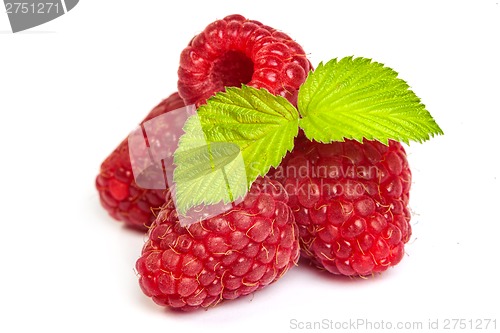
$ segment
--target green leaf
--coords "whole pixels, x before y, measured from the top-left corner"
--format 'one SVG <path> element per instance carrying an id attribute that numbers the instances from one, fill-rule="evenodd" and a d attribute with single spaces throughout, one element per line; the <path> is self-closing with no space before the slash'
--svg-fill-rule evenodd
<path id="1" fill-rule="evenodd" d="M 230 143 L 208 143 L 202 129 L 199 116 L 195 115 L 188 119 L 184 127 L 186 134 L 182 136 L 179 142 L 179 146 L 174 155 L 174 162 L 177 166 L 174 172 L 174 179 L 176 183 L 175 197 L 178 211 L 183 214 L 190 208 L 200 203 L 211 204 L 220 201 L 229 202 L 233 201 L 232 192 L 238 192 L 245 191 L 246 185 L 246 174 L 241 151 L 237 145 Z M 204 197 L 207 192 L 213 193 Z"/>
<path id="2" fill-rule="evenodd" d="M 433 135 L 444 134 L 420 100 L 403 80 L 397 78 L 397 72 L 379 63 L 370 61 L 372 59 L 347 57 L 338 61 L 334 59 L 325 64 L 320 63 L 316 70 L 310 74 L 300 89 L 298 99 L 298 108 L 302 116 L 299 124 L 309 139 L 325 143 L 347 139 L 354 139 L 361 142 L 364 138 L 371 140 L 378 140 L 387 144 L 389 139 L 406 142 L 413 141 L 421 142 L 427 140 Z"/>
<path id="3" fill-rule="evenodd" d="M 176 166 L 174 173 L 174 180 L 176 184 L 176 205 L 179 213 L 184 214 L 187 210 L 200 204 L 228 203 L 244 196 L 255 179 L 259 176 L 267 174 L 271 166 L 277 167 L 282 159 L 293 147 L 293 141 L 298 133 L 298 111 L 284 98 L 270 94 L 267 90 L 243 86 L 240 88 L 226 88 L 226 92 L 218 94 L 208 100 L 206 104 L 200 107 L 196 115 L 189 118 L 184 127 L 185 134 L 180 139 L 179 146 L 174 155 L 174 162 Z"/>

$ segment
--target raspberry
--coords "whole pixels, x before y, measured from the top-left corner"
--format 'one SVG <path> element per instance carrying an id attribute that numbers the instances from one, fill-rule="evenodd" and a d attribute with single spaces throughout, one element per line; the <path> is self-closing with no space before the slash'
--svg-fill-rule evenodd
<path id="1" fill-rule="evenodd" d="M 105 160 L 101 165 L 100 172 L 96 179 L 96 186 L 99 193 L 101 205 L 107 210 L 111 216 L 117 220 L 123 221 L 128 226 L 142 230 L 147 230 L 147 227 L 154 221 L 155 217 L 152 209 L 161 207 L 165 201 L 164 197 L 165 195 L 164 190 L 153 190 L 140 188 L 136 183 L 133 177 L 132 168 L 129 153 L 128 139 L 124 139 L 120 144 Z M 163 101 L 153 109 L 141 123 L 145 122 L 167 112 L 177 109 L 184 106 L 182 100 L 176 92 Z M 162 130 L 168 131 L 169 124 L 162 124 Z"/>
<path id="2" fill-rule="evenodd" d="M 303 83 L 311 67 L 301 46 L 294 41 L 287 35 L 257 21 L 249 20 L 240 15 L 230 15 L 207 26 L 203 32 L 193 38 L 181 54 L 179 71 L 178 90 L 186 105 L 191 104 L 201 105 L 210 97 L 217 92 L 222 91 L 228 86 L 238 86 L 245 84 L 258 88 L 265 88 L 273 94 L 282 96 L 288 99 L 291 103 L 296 104 L 299 85 Z"/>
<path id="3" fill-rule="evenodd" d="M 363 276 L 382 271 L 399 263 L 404 255 L 404 245 L 411 237 L 410 214 L 408 208 L 411 174 L 404 149 L 401 144 L 392 141 L 386 146 L 376 141 L 364 140 L 363 144 L 350 140 L 325 144 L 309 141 L 303 136 L 299 136 L 293 151 L 287 155 L 280 166 L 268 175 L 283 184 L 290 197 L 289 204 L 293 211 L 299 228 L 299 235 L 303 257 L 311 260 L 313 264 L 334 274 Z"/>
<path id="4" fill-rule="evenodd" d="M 297 262 L 299 255 L 298 233 L 290 207 L 287 205 L 288 197 L 279 183 L 265 178 L 259 178 L 252 186 L 245 199 L 229 211 L 214 217 L 192 224 L 185 228 L 180 226 L 172 201 L 167 195 L 167 202 L 160 212 L 148 233 L 149 238 L 136 265 L 140 285 L 144 293 L 153 299 L 157 304 L 183 310 L 191 310 L 213 306 L 224 300 L 231 300 L 254 292 L 276 281 L 287 272 L 289 268 Z"/>

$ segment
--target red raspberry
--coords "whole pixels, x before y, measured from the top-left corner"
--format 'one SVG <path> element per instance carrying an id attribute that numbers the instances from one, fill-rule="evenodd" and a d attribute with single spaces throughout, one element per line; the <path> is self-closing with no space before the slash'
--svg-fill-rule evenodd
<path id="1" fill-rule="evenodd" d="M 160 305 L 185 310 L 191 310 L 213 306 L 224 300 L 231 300 L 254 292 L 278 280 L 293 265 L 297 262 L 299 255 L 298 233 L 291 209 L 287 204 L 288 198 L 283 188 L 278 182 L 263 178 L 258 178 L 245 198 L 230 211 L 197 223 L 192 224 L 185 228 L 180 226 L 172 201 L 168 199 L 148 233 L 149 238 L 136 264 L 140 285 L 144 293 Z"/>
<path id="2" fill-rule="evenodd" d="M 128 140 L 124 139 L 120 144 L 105 160 L 101 166 L 100 172 L 96 179 L 96 186 L 99 193 L 101 204 L 109 213 L 114 218 L 123 222 L 127 225 L 144 231 L 154 221 L 155 217 L 152 209 L 161 207 L 165 201 L 164 197 L 165 195 L 164 190 L 153 190 L 140 188 L 136 183 L 133 176 L 131 163 L 129 155 L 129 147 Z M 153 109 L 141 123 L 145 122 L 167 112 L 183 107 L 184 103 L 176 92 L 163 101 Z M 162 130 L 168 133 L 168 128 L 170 124 L 162 124 Z"/>
<path id="3" fill-rule="evenodd" d="M 303 258 L 309 258 L 317 266 L 335 274 L 363 276 L 382 271 L 399 263 L 404 254 L 404 245 L 411 237 L 410 215 L 408 207 L 411 174 L 404 149 L 401 144 L 392 141 L 386 146 L 376 141 L 365 140 L 362 144 L 356 141 L 349 140 L 327 144 L 308 141 L 304 136 L 300 136 L 293 151 L 285 159 L 271 177 L 282 182 L 290 198 L 289 204 L 293 211 L 298 225 Z"/>
<path id="4" fill-rule="evenodd" d="M 178 85 L 179 93 L 187 105 L 192 104 L 200 105 L 217 92 L 222 91 L 228 86 L 238 86 L 245 84 L 258 88 L 265 88 L 273 94 L 286 97 L 291 103 L 296 104 L 298 89 L 305 79 L 311 67 L 301 46 L 294 41 L 287 35 L 257 21 L 249 20 L 240 15 L 230 15 L 207 26 L 203 32 L 193 38 L 181 54 L 178 74 L 179 78 Z"/>

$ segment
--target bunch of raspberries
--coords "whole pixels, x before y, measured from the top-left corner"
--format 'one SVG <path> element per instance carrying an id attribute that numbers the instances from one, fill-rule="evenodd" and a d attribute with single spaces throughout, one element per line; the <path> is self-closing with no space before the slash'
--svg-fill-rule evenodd
<path id="1" fill-rule="evenodd" d="M 293 266 L 298 264 L 299 255 L 321 269 L 337 275 L 352 276 L 365 276 L 380 272 L 400 262 L 404 255 L 404 245 L 411 237 L 410 216 L 408 208 L 411 175 L 404 148 L 396 141 L 388 145 L 366 140 L 362 143 L 350 140 L 325 144 L 310 141 L 299 133 L 292 152 L 287 155 L 280 166 L 254 182 L 247 196 L 231 210 L 186 227 L 181 226 L 168 189 L 145 189 L 137 185 L 133 176 L 127 139 L 123 141 L 102 164 L 96 183 L 102 205 L 112 217 L 135 229 L 147 231 L 148 239 L 136 264 L 140 285 L 144 293 L 160 305 L 187 311 L 211 306 L 252 293 L 278 280 Z M 284 33 L 240 15 L 231 15 L 208 25 L 204 31 L 193 38 L 181 54 L 178 75 L 178 92 L 165 99 L 149 113 L 143 122 L 186 105 L 202 105 L 209 98 L 226 87 L 246 85 L 266 89 L 273 94 L 283 96 L 296 105 L 298 90 L 312 67 L 301 46 Z M 169 124 L 162 124 L 166 136 L 169 131 Z"/>

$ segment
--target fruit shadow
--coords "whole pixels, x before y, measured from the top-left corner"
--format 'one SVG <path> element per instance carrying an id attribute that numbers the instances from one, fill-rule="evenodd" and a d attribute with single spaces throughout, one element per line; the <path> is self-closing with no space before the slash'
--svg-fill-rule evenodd
<path id="1" fill-rule="evenodd" d="M 377 281 L 382 279 L 382 274 L 375 274 L 367 276 L 348 276 L 333 274 L 328 271 L 324 269 L 319 268 L 315 265 L 309 260 L 301 257 L 298 263 L 298 268 L 302 270 L 306 273 L 312 275 L 315 279 L 319 279 L 323 281 L 330 282 L 336 282 L 334 283 L 339 284 L 351 285 L 363 283 L 363 284 L 370 283 L 374 283 Z"/>
<path id="2" fill-rule="evenodd" d="M 136 294 L 136 299 L 140 298 L 139 305 L 148 311 L 153 311 L 166 316 L 177 319 L 183 318 L 188 319 L 195 318 L 199 318 L 202 316 L 211 323 L 213 319 L 217 319 L 220 315 L 225 316 L 229 313 L 233 316 L 233 320 L 240 315 L 244 316 L 245 310 L 249 311 L 248 306 L 252 303 L 255 293 L 243 296 L 233 300 L 228 300 L 222 301 L 214 306 L 211 306 L 207 308 L 201 308 L 185 311 L 168 307 L 164 307 L 156 304 L 148 297 L 140 293 L 140 289 Z M 257 292 L 261 294 L 262 290 Z"/>

